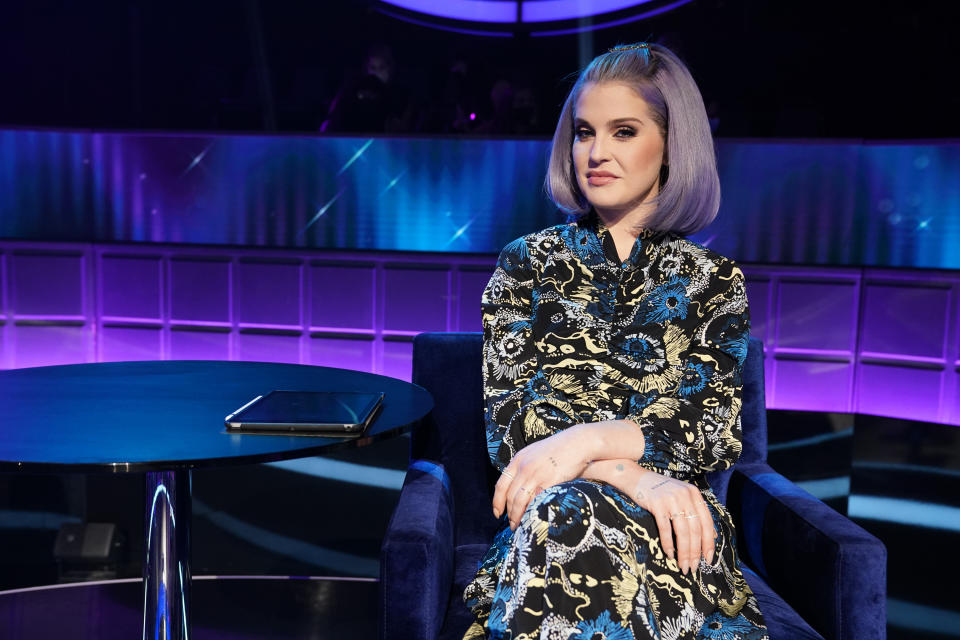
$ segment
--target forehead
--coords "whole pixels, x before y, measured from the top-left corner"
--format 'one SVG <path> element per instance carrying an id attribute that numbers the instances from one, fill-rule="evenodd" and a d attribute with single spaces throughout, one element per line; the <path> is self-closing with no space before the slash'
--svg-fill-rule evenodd
<path id="1" fill-rule="evenodd" d="M 582 89 L 574 105 L 574 117 L 592 121 L 606 121 L 621 118 L 642 118 L 649 117 L 650 111 L 648 104 L 633 88 L 626 84 L 617 82 L 606 82 L 604 83 L 588 83 Z"/>

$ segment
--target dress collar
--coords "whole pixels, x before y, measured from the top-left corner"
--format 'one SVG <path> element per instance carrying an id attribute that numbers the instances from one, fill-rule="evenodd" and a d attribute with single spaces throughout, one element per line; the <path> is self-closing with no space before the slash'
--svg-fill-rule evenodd
<path id="1" fill-rule="evenodd" d="M 632 269 L 646 265 L 650 259 L 650 244 L 657 244 L 668 232 L 651 229 L 642 229 L 639 234 L 628 258 L 621 263 L 612 237 L 609 231 L 595 211 L 591 210 L 576 221 L 575 228 L 574 248 L 588 264 L 595 264 L 605 262 L 611 265 Z"/>

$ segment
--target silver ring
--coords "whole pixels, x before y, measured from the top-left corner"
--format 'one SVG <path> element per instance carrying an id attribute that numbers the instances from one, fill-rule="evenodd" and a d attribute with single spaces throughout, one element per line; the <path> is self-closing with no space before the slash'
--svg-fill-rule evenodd
<path id="1" fill-rule="evenodd" d="M 692 514 L 688 515 L 685 515 L 684 518 L 689 519 L 694 518 L 696 518 L 700 517 L 696 514 Z"/>
<path id="2" fill-rule="evenodd" d="M 515 476 L 511 473 L 505 470 L 504 469 L 501 473 L 511 479 L 515 478 L 513 477 Z"/>

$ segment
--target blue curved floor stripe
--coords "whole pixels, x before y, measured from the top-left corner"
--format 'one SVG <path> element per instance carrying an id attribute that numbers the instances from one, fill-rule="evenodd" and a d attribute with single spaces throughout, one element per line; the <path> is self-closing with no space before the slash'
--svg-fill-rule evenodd
<path id="1" fill-rule="evenodd" d="M 768 451 L 776 451 L 795 448 L 817 444 L 846 437 L 853 437 L 853 427 L 839 432 L 831 432 L 800 439 L 783 442 L 768 444 Z"/>
<path id="2" fill-rule="evenodd" d="M 336 480 L 353 484 L 357 484 L 395 490 L 401 490 L 405 476 L 405 470 L 399 470 L 358 464 L 331 459 L 314 457 L 267 463 L 268 466 L 316 477 Z"/>
<path id="3" fill-rule="evenodd" d="M 899 523 L 910 526 L 916 526 L 955 531 L 960 531 L 960 508 L 940 504 L 919 502 L 912 500 L 853 494 L 848 499 L 848 517 L 868 519 Z"/>
<path id="4" fill-rule="evenodd" d="M 923 631 L 944 634 L 950 637 L 955 637 L 960 626 L 960 612 L 947 610 L 909 602 L 893 598 L 887 598 L 887 621 L 891 625 L 916 631 Z"/>
<path id="5" fill-rule="evenodd" d="M 64 514 L 50 512 L 1 509 L 0 514 L 0 529 L 29 529 L 58 530 L 65 523 L 81 523 L 81 518 Z"/>
<path id="6" fill-rule="evenodd" d="M 354 575 L 379 576 L 379 558 L 362 556 L 326 548 L 280 534 L 243 521 L 223 512 L 215 510 L 194 498 L 192 506 L 194 516 L 205 517 L 217 526 L 248 543 L 276 554 L 292 558 L 316 566 L 335 570 Z"/>
<path id="7" fill-rule="evenodd" d="M 800 481 L 795 481 L 795 484 L 807 491 L 819 499 L 824 500 L 848 496 L 850 492 L 850 476 L 839 476 L 841 477 L 826 478 L 814 480 Z"/>

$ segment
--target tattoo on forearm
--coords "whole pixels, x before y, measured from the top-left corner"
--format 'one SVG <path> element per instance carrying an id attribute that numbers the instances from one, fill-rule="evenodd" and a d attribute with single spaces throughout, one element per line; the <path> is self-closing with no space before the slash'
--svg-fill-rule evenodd
<path id="1" fill-rule="evenodd" d="M 668 483 L 670 479 L 666 479 L 652 486 L 651 489 L 654 490 Z"/>
<path id="2" fill-rule="evenodd" d="M 640 501 L 644 499 L 645 495 L 643 491 L 642 490 L 638 488 L 635 495 L 634 500 L 634 501 L 639 503 Z"/>

